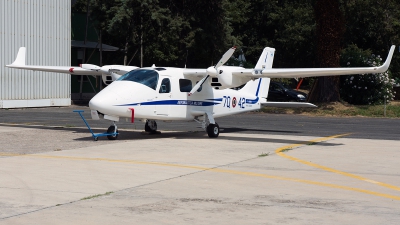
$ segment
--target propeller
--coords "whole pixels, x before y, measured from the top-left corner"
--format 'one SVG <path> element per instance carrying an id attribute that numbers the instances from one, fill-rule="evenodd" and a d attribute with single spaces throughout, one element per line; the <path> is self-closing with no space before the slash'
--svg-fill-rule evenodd
<path id="1" fill-rule="evenodd" d="M 199 81 L 192 89 L 188 94 L 189 96 L 191 95 L 198 90 L 203 83 L 207 80 L 210 75 L 217 76 L 218 72 L 218 68 L 226 63 L 230 58 L 233 54 L 236 48 L 235 46 L 231 48 L 222 56 L 222 57 L 215 66 L 216 67 L 211 67 L 207 68 L 207 73 L 208 75 Z"/>

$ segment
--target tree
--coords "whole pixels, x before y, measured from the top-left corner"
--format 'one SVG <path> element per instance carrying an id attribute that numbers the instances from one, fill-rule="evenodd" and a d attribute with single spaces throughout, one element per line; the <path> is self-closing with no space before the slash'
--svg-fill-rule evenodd
<path id="1" fill-rule="evenodd" d="M 315 49 L 314 45 L 315 37 L 315 26 L 314 11 L 310 0 L 302 1 L 269 1 L 257 0 L 251 1 L 235 0 L 230 3 L 232 9 L 228 9 L 232 18 L 233 36 L 243 43 L 246 59 L 250 62 L 256 63 L 260 56 L 262 49 L 267 46 L 276 48 L 276 52 L 274 60 L 274 67 L 285 68 L 314 67 L 315 63 L 314 56 Z"/>
<path id="2" fill-rule="evenodd" d="M 396 0 L 353 0 L 351 1 L 343 1 L 342 6 L 346 21 L 346 31 L 344 35 L 344 48 L 354 43 L 360 48 L 365 50 L 369 49 L 376 54 L 386 55 L 391 45 L 400 43 L 400 3 Z M 394 77 L 400 78 L 400 54 L 394 54 L 390 68 Z"/>
<path id="3" fill-rule="evenodd" d="M 340 67 L 340 62 L 341 40 L 344 30 L 344 23 L 338 0 L 316 0 L 314 8 L 317 26 L 316 28 L 317 34 L 317 56 L 320 67 Z M 330 77 L 320 77 L 315 81 L 308 97 L 308 101 L 313 102 L 330 102 L 340 100 L 339 87 L 340 80 L 338 76 L 332 76 Z"/>

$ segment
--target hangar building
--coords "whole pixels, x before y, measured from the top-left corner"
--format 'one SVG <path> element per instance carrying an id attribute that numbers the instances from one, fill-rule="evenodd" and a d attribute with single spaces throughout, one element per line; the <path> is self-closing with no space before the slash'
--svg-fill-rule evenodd
<path id="1" fill-rule="evenodd" d="M 0 7 L 0 108 L 34 107 L 53 106 L 67 106 L 71 104 L 71 75 L 53 73 L 39 72 L 6 68 L 5 65 L 10 64 L 15 60 L 19 47 L 23 46 L 27 48 L 26 57 L 26 64 L 35 65 L 45 65 L 62 66 L 71 65 L 71 1 L 59 0 L 0 0 Z"/>

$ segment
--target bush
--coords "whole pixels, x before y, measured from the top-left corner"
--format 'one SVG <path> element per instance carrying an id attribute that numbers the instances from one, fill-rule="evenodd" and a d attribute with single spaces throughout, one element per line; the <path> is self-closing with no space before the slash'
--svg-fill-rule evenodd
<path id="1" fill-rule="evenodd" d="M 375 74 L 367 74 L 343 76 L 341 78 L 340 94 L 342 99 L 343 100 L 351 104 L 360 105 L 365 105 L 369 104 L 373 105 L 378 104 L 383 104 L 386 98 L 386 102 L 393 100 L 394 94 L 393 88 L 394 80 L 390 79 L 390 72 L 386 71 L 385 73 Z M 354 45 L 351 45 L 342 52 L 341 59 L 341 66 L 353 67 L 378 66 L 382 65 L 382 58 L 378 55 L 371 54 L 370 50 L 363 50 Z"/>

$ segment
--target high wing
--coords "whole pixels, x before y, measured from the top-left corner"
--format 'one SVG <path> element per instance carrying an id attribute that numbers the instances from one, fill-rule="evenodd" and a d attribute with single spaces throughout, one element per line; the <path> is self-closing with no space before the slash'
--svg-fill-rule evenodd
<path id="1" fill-rule="evenodd" d="M 205 69 L 185 69 L 184 68 L 183 73 L 185 76 L 200 77 L 203 77 L 207 75 L 207 70 Z"/>
<path id="2" fill-rule="evenodd" d="M 251 78 L 260 78 L 264 77 L 269 78 L 298 78 L 311 77 L 330 76 L 341 75 L 362 74 L 381 73 L 386 72 L 389 67 L 395 49 L 395 45 L 392 45 L 387 58 L 385 62 L 382 66 L 378 67 L 360 67 L 328 68 L 307 68 L 285 69 L 264 68 L 260 68 L 248 69 L 237 69 L 234 71 L 232 71 L 232 75 L 237 76 L 241 76 Z M 267 58 L 264 60 L 267 61 Z"/>
<path id="3" fill-rule="evenodd" d="M 134 69 L 136 69 L 139 67 L 131 66 L 113 65 L 109 65 L 101 67 L 95 65 L 89 64 L 82 64 L 81 67 L 56 66 L 46 66 L 26 65 L 26 47 L 20 47 L 17 56 L 15 60 L 12 64 L 6 66 L 6 67 L 19 69 L 39 71 L 52 72 L 61 73 L 65 73 L 75 75 L 89 75 L 100 76 L 106 74 L 116 73 L 117 74 L 122 75 Z"/>

